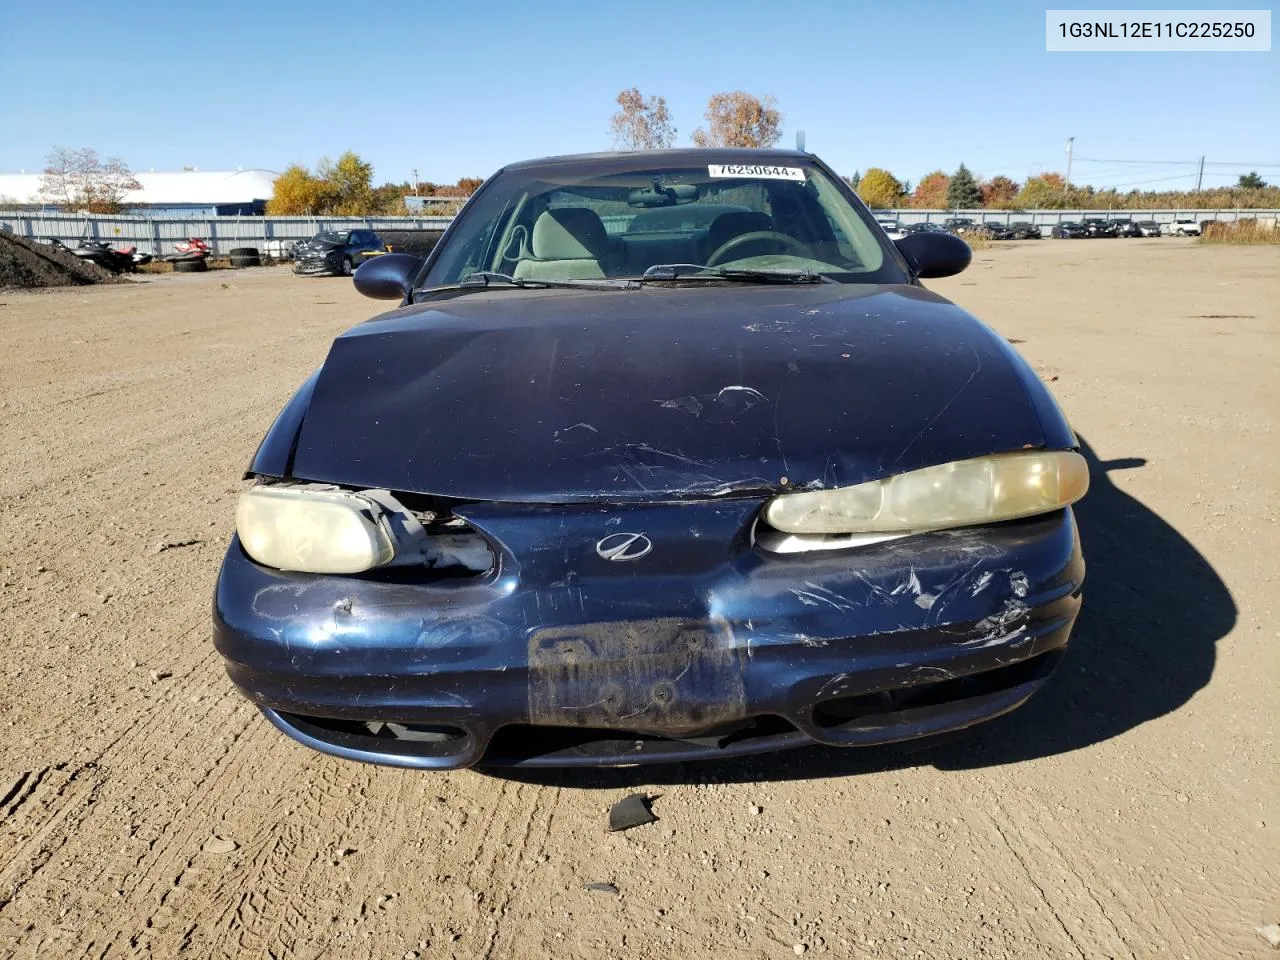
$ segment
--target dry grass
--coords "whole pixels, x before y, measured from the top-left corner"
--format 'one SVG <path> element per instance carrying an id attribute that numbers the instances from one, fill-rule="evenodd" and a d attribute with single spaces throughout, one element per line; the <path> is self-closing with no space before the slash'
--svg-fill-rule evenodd
<path id="1" fill-rule="evenodd" d="M 966 233 L 962 238 L 972 250 L 976 251 L 981 250 L 985 250 L 991 247 L 992 243 L 991 239 L 983 233 Z"/>
<path id="2" fill-rule="evenodd" d="M 1196 242 L 1203 244 L 1237 244 L 1242 245 L 1265 244 L 1280 244 L 1280 231 L 1274 223 L 1261 223 L 1255 219 L 1244 219 L 1231 223 L 1213 223 L 1206 226 L 1204 234 Z"/>

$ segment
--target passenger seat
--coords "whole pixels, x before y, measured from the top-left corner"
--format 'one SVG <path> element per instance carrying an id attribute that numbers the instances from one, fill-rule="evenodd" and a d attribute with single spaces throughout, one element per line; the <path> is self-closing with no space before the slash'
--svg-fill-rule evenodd
<path id="1" fill-rule="evenodd" d="M 534 222 L 530 244 L 532 257 L 518 260 L 512 273 L 516 278 L 539 279 L 594 279 L 606 277 L 601 261 L 608 258 L 609 245 L 606 231 L 600 217 L 591 209 L 566 207 L 545 210 Z"/>

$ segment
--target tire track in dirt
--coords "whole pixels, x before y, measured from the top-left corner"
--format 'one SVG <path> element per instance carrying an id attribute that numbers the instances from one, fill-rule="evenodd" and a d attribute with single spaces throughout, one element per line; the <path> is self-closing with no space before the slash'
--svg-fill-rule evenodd
<path id="1" fill-rule="evenodd" d="M 260 744 L 246 737 L 256 718 L 253 711 L 244 707 L 225 719 L 222 725 L 203 731 L 221 748 L 212 756 L 203 756 L 186 777 L 166 782 L 164 801 L 151 811 L 134 811 L 137 825 L 131 839 L 136 841 L 107 863 L 93 863 L 77 849 L 68 852 L 69 857 L 82 860 L 80 874 L 93 899 L 136 905 L 127 912 L 116 911 L 109 920 L 84 904 L 87 933 L 96 942 L 122 950 L 152 950 L 154 938 L 166 930 L 176 915 L 169 901 L 182 887 L 183 880 L 212 829 L 209 797 L 226 794 L 241 772 L 239 768 L 245 756 L 254 758 L 267 740 L 258 728 Z M 113 780 L 137 777 L 126 762 L 108 767 Z M 149 769 L 157 768 L 153 751 L 149 750 L 138 755 L 134 765 Z M 164 753 L 169 756 L 177 744 L 161 744 Z M 183 738 L 195 735 L 193 730 L 185 730 Z"/>
<path id="2" fill-rule="evenodd" d="M 0 919 L 4 918 L 4 912 L 49 862 L 75 835 L 79 826 L 88 816 L 104 781 L 101 771 L 92 764 L 68 768 L 59 765 L 42 771 L 32 780 L 30 792 L 5 812 L 5 836 L 10 851 L 0 863 Z"/>
<path id="3" fill-rule="evenodd" d="M 518 930 L 502 922 L 520 885 L 517 880 L 527 881 L 536 874 L 530 868 L 531 861 L 542 856 L 549 833 L 555 805 L 559 798 L 559 790 L 532 784 L 520 784 L 513 798 L 512 810 L 505 820 L 511 840 L 501 840 L 502 846 L 510 851 L 500 869 L 494 871 L 494 863 L 501 852 L 497 843 L 490 847 L 495 853 L 484 876 L 472 871 L 472 885 L 482 890 L 486 884 L 493 890 L 488 917 L 484 922 L 488 930 L 479 931 L 485 948 L 478 955 L 484 960 L 520 955 L 515 943 L 520 939 Z"/>

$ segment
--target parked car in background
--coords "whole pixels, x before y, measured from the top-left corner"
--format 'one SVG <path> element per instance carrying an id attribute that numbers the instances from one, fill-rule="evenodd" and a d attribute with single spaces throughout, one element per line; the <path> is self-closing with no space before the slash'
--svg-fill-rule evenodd
<path id="1" fill-rule="evenodd" d="M 899 220 L 891 218 L 877 218 L 877 221 L 889 237 L 894 240 L 899 239 L 905 235 L 902 224 Z"/>
<path id="2" fill-rule="evenodd" d="M 1126 219 L 1114 219 L 1109 222 L 1116 229 L 1118 237 L 1132 238 L 1143 236 L 1141 229 L 1135 221 Z"/>
<path id="3" fill-rule="evenodd" d="M 1166 226 L 1167 231 L 1170 235 L 1177 236 L 1197 236 L 1201 235 L 1202 231 L 1200 223 L 1194 220 L 1186 219 L 1179 219 Z"/>
<path id="4" fill-rule="evenodd" d="M 982 235 L 992 240 L 1006 240 L 1015 238 L 1013 232 L 1006 224 L 993 221 L 986 221 L 976 225 L 970 232 L 977 235 Z"/>
<path id="5" fill-rule="evenodd" d="M 272 424 L 253 459 L 215 591 L 214 639 L 231 679 L 285 735 L 338 757 L 410 767 L 617 765 L 723 758 L 814 743 L 854 747 L 957 730 L 1014 710 L 1045 684 L 1062 658 L 1081 602 L 1084 567 L 1071 504 L 1086 493 L 1089 471 L 1075 435 L 1042 379 L 999 333 L 920 283 L 961 272 L 972 258 L 957 237 L 925 232 L 890 242 L 847 184 L 812 155 L 784 150 L 689 149 L 556 157 L 506 166 L 480 188 L 427 260 L 401 252 L 375 257 L 355 271 L 354 287 L 392 310 L 341 335 Z M 629 208 L 640 215 L 611 235 L 601 218 Z M 1065 722 L 1050 706 L 1035 715 L 1046 728 Z M 1022 737 L 1006 723 L 992 738 Z"/>
<path id="6" fill-rule="evenodd" d="M 1042 232 L 1040 227 L 1029 221 L 1017 221 L 1010 224 L 1009 228 L 1013 234 L 1013 239 L 1042 239 Z"/>
<path id="7" fill-rule="evenodd" d="M 300 275 L 341 275 L 350 276 L 358 266 L 371 257 L 386 252 L 385 244 L 375 231 L 364 229 L 322 231 L 294 249 L 295 260 L 294 273 Z"/>
<path id="8" fill-rule="evenodd" d="M 1162 234 L 1161 226 L 1158 222 L 1151 220 L 1136 221 L 1136 225 L 1142 237 L 1160 237 Z"/>
<path id="9" fill-rule="evenodd" d="M 918 222 L 903 226 L 903 236 L 907 236 L 918 233 L 944 233 L 949 232 L 941 224 L 933 222 Z"/>
<path id="10" fill-rule="evenodd" d="M 1082 223 L 1071 221 L 1065 221 L 1054 225 L 1051 230 L 1051 237 L 1072 239 L 1077 238 L 1089 238 L 1091 235 L 1089 229 Z"/>
<path id="11" fill-rule="evenodd" d="M 1114 238 L 1118 236 L 1118 230 L 1114 225 L 1113 221 L 1102 218 L 1085 218 L 1083 224 L 1091 238 Z"/>
<path id="12" fill-rule="evenodd" d="M 956 234 L 961 234 L 970 231 L 976 226 L 976 222 L 970 218 L 948 218 L 943 221 L 943 228 L 948 232 Z"/>

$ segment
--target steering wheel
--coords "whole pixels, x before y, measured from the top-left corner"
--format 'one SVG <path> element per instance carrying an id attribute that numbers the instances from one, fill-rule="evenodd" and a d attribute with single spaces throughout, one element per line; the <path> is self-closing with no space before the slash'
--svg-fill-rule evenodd
<path id="1" fill-rule="evenodd" d="M 744 233 L 731 238 L 714 251 L 708 258 L 706 266 L 715 266 L 726 258 L 726 254 L 748 243 L 760 241 L 771 241 L 784 248 L 801 256 L 809 256 L 808 246 L 790 235 L 770 230 L 761 230 Z"/>

